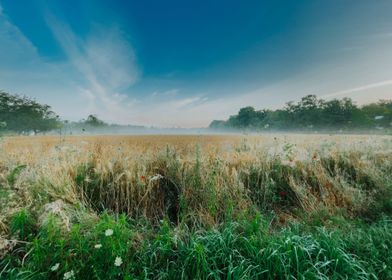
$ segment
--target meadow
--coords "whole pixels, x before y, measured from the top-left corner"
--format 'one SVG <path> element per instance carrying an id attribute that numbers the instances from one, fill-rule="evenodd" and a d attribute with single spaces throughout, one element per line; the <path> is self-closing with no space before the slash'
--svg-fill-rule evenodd
<path id="1" fill-rule="evenodd" d="M 392 137 L 377 135 L 268 134 L 264 135 L 191 135 L 119 136 L 41 136 L 5 137 L 0 139 L 0 279 L 392 279 L 392 161 Z"/>

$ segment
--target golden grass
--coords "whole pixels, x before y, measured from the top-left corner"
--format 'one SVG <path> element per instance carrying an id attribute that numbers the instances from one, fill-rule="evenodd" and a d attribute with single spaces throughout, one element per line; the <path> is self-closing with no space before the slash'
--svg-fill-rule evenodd
<path id="1" fill-rule="evenodd" d="M 69 136 L 62 138 L 55 136 L 31 136 L 9 137 L 2 139 L 0 161 L 6 161 L 11 159 L 29 164 L 51 156 L 56 153 L 71 151 L 87 152 L 78 156 L 84 157 L 90 153 L 116 154 L 120 151 L 124 153 L 137 154 L 152 154 L 163 149 L 167 146 L 173 147 L 181 156 L 194 156 L 197 145 L 205 152 L 212 153 L 216 156 L 238 157 L 235 148 L 241 149 L 241 144 L 249 146 L 252 155 L 255 150 L 266 149 L 289 143 L 294 144 L 301 148 L 320 152 L 320 148 L 328 148 L 327 152 L 339 152 L 347 150 L 354 150 L 371 149 L 380 152 L 390 152 L 392 148 L 392 136 L 348 135 L 338 135 L 272 134 L 270 135 L 251 136 L 235 135 L 202 135 L 198 136 L 186 135 L 108 136 Z"/>
<path id="2" fill-rule="evenodd" d="M 325 207 L 331 211 L 340 207 L 352 212 L 369 202 L 369 194 L 374 190 L 364 190 L 366 184 L 384 184 L 384 180 L 391 168 L 392 156 L 392 140 L 391 136 L 271 134 L 267 135 L 207 135 L 197 136 L 165 135 L 143 136 L 68 136 L 61 139 L 55 136 L 13 137 L 2 138 L 0 146 L 0 184 L 6 187 L 8 197 L 0 210 L 0 229 L 14 209 L 22 207 L 32 208 L 39 213 L 45 203 L 60 199 L 72 205 L 81 204 L 94 209 L 108 209 L 115 212 L 124 212 L 132 216 L 142 216 L 150 218 L 160 218 L 164 216 L 170 203 L 175 204 L 174 211 L 181 212 L 185 219 L 213 225 L 221 221 L 230 207 L 234 214 L 255 206 L 261 209 L 273 209 L 287 214 L 294 208 L 312 211 Z M 16 166 L 27 165 L 11 187 L 7 179 Z M 163 179 L 153 180 L 158 173 Z M 283 192 L 285 197 L 278 196 Z"/>

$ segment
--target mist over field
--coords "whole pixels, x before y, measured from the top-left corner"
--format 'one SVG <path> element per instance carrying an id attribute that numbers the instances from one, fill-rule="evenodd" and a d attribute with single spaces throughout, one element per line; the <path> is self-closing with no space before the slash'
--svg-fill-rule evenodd
<path id="1" fill-rule="evenodd" d="M 293 1 L 252 0 L 248 1 L 110 0 L 0 0 L 0 280 L 88 279 L 251 279 L 284 280 L 327 279 L 390 280 L 392 276 L 392 3 L 388 0 L 324 1 L 309 0 Z"/>

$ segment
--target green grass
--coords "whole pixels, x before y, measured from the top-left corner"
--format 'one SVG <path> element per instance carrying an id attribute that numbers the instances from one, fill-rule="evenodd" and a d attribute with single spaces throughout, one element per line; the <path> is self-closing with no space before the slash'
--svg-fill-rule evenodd
<path id="1" fill-rule="evenodd" d="M 249 220 L 225 223 L 214 229 L 206 230 L 192 230 L 184 225 L 173 227 L 166 219 L 158 226 L 152 227 L 148 221 L 129 220 L 124 214 L 117 217 L 104 213 L 95 220 L 87 219 L 82 220 L 68 231 L 60 230 L 54 216 L 47 224 L 41 228 L 35 237 L 24 235 L 28 243 L 21 243 L 17 249 L 0 262 L 0 279 L 61 279 L 66 272 L 73 271 L 76 279 L 392 279 L 392 253 L 392 222 L 385 219 L 371 225 L 356 221 L 345 220 L 336 223 L 335 227 L 311 226 L 297 223 L 289 225 L 282 229 L 272 229 L 269 220 L 256 216 Z M 20 232 L 22 225 L 29 229 L 28 223 L 18 222 L 17 228 Z M 120 266 L 115 266 L 115 257 L 120 257 L 123 262 Z M 112 235 L 104 235 L 108 229 L 113 231 Z M 28 256 L 22 260 L 23 252 L 29 252 Z M 58 264 L 56 271 L 50 269 Z M 20 213 L 17 219 L 22 219 Z"/>
<path id="2" fill-rule="evenodd" d="M 34 234 L 35 234 L 36 230 L 36 221 L 35 221 L 33 216 L 29 213 L 27 209 L 24 208 L 19 211 L 13 215 L 13 216 L 10 223 L 10 232 L 12 236 L 15 236 L 19 238 L 17 239 L 24 240 L 31 239 Z"/>

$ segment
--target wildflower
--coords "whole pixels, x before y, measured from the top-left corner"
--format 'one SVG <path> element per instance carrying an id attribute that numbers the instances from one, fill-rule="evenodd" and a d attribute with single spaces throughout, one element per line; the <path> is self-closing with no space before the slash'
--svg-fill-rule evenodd
<path id="1" fill-rule="evenodd" d="M 99 249 L 102 247 L 102 244 L 96 244 L 94 247 L 94 248 Z"/>
<path id="2" fill-rule="evenodd" d="M 151 180 L 149 181 L 156 181 L 161 179 L 164 178 L 161 174 L 157 174 L 155 175 L 149 179 Z"/>
<path id="3" fill-rule="evenodd" d="M 113 235 L 113 230 L 111 229 L 107 229 L 105 232 L 105 236 L 109 236 Z"/>
<path id="4" fill-rule="evenodd" d="M 284 191 L 280 191 L 279 194 L 280 197 L 283 198 L 287 196 L 287 193 Z"/>
<path id="5" fill-rule="evenodd" d="M 145 182 L 146 179 L 144 175 L 143 174 L 140 178 L 141 181 L 144 182 Z"/>
<path id="6" fill-rule="evenodd" d="M 61 264 L 57 263 L 49 269 L 52 271 L 54 271 L 58 270 L 58 269 L 60 265 Z"/>
<path id="7" fill-rule="evenodd" d="M 65 280 L 74 279 L 74 272 L 72 269 L 71 271 L 64 273 L 64 275 L 63 279 Z"/>
<path id="8" fill-rule="evenodd" d="M 121 257 L 116 257 L 114 264 L 114 265 L 118 267 L 122 265 L 123 262 Z"/>

